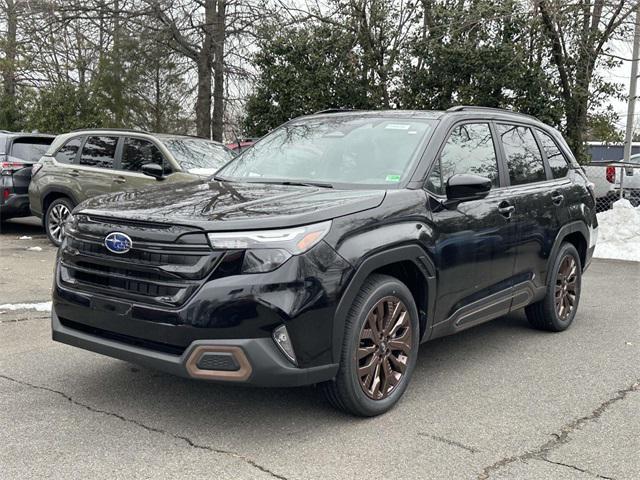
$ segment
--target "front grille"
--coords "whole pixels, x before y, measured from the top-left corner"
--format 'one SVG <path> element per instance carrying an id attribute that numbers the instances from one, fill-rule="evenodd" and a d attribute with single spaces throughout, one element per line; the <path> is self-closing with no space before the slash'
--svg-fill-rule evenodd
<path id="1" fill-rule="evenodd" d="M 102 236 L 94 236 L 75 231 L 68 233 L 61 250 L 60 263 L 60 283 L 65 287 L 90 293 L 99 293 L 106 296 L 132 300 L 137 303 L 178 307 L 183 304 L 215 270 L 228 252 L 214 251 L 206 244 L 153 243 L 135 240 L 132 249 L 124 254 L 115 254 L 105 248 Z"/>
<path id="2" fill-rule="evenodd" d="M 240 369 L 240 366 L 235 359 L 234 355 L 229 352 L 204 352 L 197 362 L 197 367 L 202 370 L 227 371 L 236 371 Z"/>
<path id="3" fill-rule="evenodd" d="M 113 340 L 130 345 L 179 356 L 187 349 L 185 347 L 147 340 L 123 334 L 116 333 L 69 320 L 61 317 L 59 319 L 63 326 L 109 340 Z"/>

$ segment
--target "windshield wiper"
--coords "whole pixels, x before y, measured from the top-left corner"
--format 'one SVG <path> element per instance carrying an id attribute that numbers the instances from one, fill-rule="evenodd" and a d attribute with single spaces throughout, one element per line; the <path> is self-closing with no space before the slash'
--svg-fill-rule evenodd
<path id="1" fill-rule="evenodd" d="M 328 183 L 303 181 L 296 181 L 284 180 L 282 181 L 268 181 L 250 182 L 253 183 L 261 183 L 274 184 L 296 186 L 306 186 L 311 187 L 330 188 L 334 188 L 332 184 Z"/>
<path id="2" fill-rule="evenodd" d="M 214 174 L 211 178 L 215 181 L 224 182 L 238 182 L 262 184 L 272 184 L 294 186 L 302 186 L 326 188 L 334 188 L 333 184 L 321 182 L 306 181 L 286 180 L 271 180 L 247 179 L 235 177 L 232 177 L 233 179 L 220 176 L 218 174 Z"/>

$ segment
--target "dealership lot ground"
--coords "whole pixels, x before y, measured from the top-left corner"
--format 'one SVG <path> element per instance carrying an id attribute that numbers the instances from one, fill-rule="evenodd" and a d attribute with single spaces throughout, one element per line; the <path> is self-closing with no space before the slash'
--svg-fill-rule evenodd
<path id="1" fill-rule="evenodd" d="M 423 344 L 412 384 L 396 410 L 376 419 L 354 419 L 332 410 L 313 388 L 263 390 L 201 383 L 177 378 L 52 342 L 46 312 L 0 310 L 0 477 L 5 478 L 275 478 L 284 479 L 407 478 L 632 479 L 640 477 L 640 263 L 596 260 L 585 276 L 580 310 L 573 328 L 559 335 L 530 330 L 522 313 L 513 314 L 458 335 Z M 48 301 L 55 253 L 33 219 L 29 219 L 5 224 L 0 239 L 0 305 Z"/>

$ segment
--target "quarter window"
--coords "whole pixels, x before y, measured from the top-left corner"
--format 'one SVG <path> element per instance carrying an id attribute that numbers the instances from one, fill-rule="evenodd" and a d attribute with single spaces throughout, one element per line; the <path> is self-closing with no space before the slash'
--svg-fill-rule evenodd
<path id="1" fill-rule="evenodd" d="M 114 161 L 118 137 L 102 136 L 93 136 L 88 138 L 82 150 L 80 161 L 81 165 L 103 168 L 113 168 Z"/>
<path id="2" fill-rule="evenodd" d="M 505 152 L 511 185 L 519 185 L 546 180 L 546 175 L 542 156 L 532 132 L 530 128 L 520 126 L 499 124 L 497 126 Z"/>
<path id="3" fill-rule="evenodd" d="M 58 162 L 68 164 L 74 163 L 81 145 L 81 138 L 75 138 L 66 142 L 58 151 L 55 155 L 55 158 Z"/>
<path id="4" fill-rule="evenodd" d="M 140 172 L 143 166 L 152 163 L 163 166 L 163 156 L 159 149 L 151 142 L 146 140 L 134 138 L 126 138 L 123 147 L 121 163 L 121 169 L 129 171 Z"/>
<path id="5" fill-rule="evenodd" d="M 498 166 L 496 154 L 489 124 L 465 124 L 455 127 L 445 145 L 438 161 L 434 167 L 427 181 L 427 190 L 440 195 L 445 195 L 445 189 L 448 179 L 457 174 L 473 174 L 485 177 L 490 179 L 494 187 L 499 186 Z"/>
<path id="6" fill-rule="evenodd" d="M 569 166 L 565 157 L 553 139 L 547 134 L 541 130 L 537 130 L 538 135 L 543 149 L 545 153 L 554 178 L 561 178 L 566 176 L 569 170 Z"/>

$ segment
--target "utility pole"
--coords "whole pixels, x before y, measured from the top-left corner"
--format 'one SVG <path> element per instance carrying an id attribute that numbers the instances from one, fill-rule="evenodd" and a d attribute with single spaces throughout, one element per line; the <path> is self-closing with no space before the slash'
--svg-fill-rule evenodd
<path id="1" fill-rule="evenodd" d="M 627 164 L 631 155 L 634 125 L 635 107 L 637 94 L 638 72 L 638 58 L 640 54 L 640 2 L 638 3 L 636 14 L 633 47 L 630 82 L 626 130 L 623 161 Z M 620 167 L 620 198 L 623 199 L 623 185 L 625 169 Z"/>

